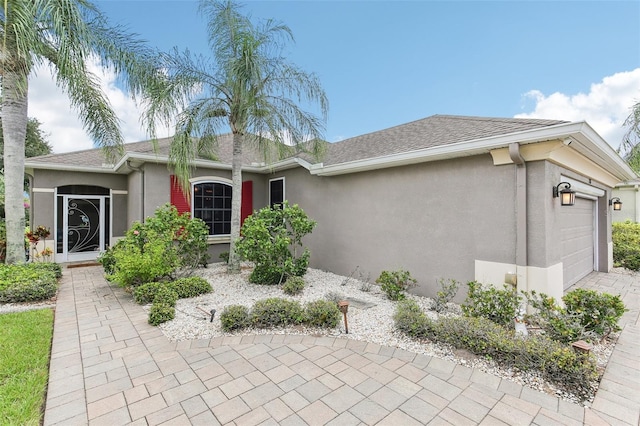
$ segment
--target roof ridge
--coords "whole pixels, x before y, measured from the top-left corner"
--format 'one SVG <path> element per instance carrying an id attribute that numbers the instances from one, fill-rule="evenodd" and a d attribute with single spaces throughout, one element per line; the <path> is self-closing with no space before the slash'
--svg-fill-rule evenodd
<path id="1" fill-rule="evenodd" d="M 490 121 L 518 121 L 523 122 L 527 121 L 532 122 L 541 122 L 539 121 L 562 123 L 568 123 L 569 121 L 564 120 L 560 120 L 540 118 L 531 118 L 509 117 L 495 117 L 473 116 L 456 115 L 446 114 L 436 114 L 426 118 L 450 118 L 459 120 Z"/>

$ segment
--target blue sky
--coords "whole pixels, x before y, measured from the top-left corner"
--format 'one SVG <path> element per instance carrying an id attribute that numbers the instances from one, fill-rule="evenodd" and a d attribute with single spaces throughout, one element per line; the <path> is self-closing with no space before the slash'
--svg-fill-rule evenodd
<path id="1" fill-rule="evenodd" d="M 290 26 L 296 40 L 286 51 L 288 58 L 307 71 L 317 73 L 329 99 L 330 109 L 325 135 L 327 140 L 336 141 L 437 114 L 507 117 L 538 117 L 576 121 L 585 119 L 616 148 L 623 132 L 621 126 L 634 102 L 640 101 L 640 1 L 294 1 L 245 1 L 243 10 L 256 19 L 272 18 Z M 197 13 L 197 2 L 190 0 L 174 1 L 107 0 L 95 2 L 114 23 L 123 24 L 159 49 L 186 48 L 198 53 L 208 54 L 205 21 Z M 60 137 L 61 129 L 78 140 L 81 133 L 70 117 L 62 118 L 66 123 L 50 126 L 37 112 L 55 121 L 51 103 L 54 96 L 40 81 L 34 81 L 37 93 L 30 95 L 30 115 L 40 119 L 51 136 L 55 134 L 54 149 L 59 152 L 78 148 L 79 143 L 67 144 Z M 116 109 L 122 108 L 123 128 L 129 141 L 145 139 L 137 125 L 135 109 L 107 76 L 105 86 Z M 46 94 L 49 101 L 48 108 L 38 103 Z M 46 79 L 42 71 L 37 79 Z"/>

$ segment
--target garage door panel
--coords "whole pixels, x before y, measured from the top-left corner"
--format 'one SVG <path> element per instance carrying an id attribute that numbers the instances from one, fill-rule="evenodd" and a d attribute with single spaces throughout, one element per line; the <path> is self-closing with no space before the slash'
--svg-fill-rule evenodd
<path id="1" fill-rule="evenodd" d="M 565 288 L 569 287 L 581 278 L 593 271 L 594 265 L 594 249 L 595 245 L 594 236 L 594 226 L 595 202 L 589 199 L 577 198 L 574 206 L 563 207 L 560 214 L 561 224 L 562 258 L 563 265 L 564 283 Z"/>

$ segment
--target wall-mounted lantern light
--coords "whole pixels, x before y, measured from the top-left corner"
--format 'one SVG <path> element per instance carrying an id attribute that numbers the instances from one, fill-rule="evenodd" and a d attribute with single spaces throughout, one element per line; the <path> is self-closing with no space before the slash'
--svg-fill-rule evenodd
<path id="1" fill-rule="evenodd" d="M 622 207 L 622 203 L 620 199 L 617 197 L 615 197 L 609 200 L 609 205 L 612 206 L 614 211 L 620 211 Z"/>
<path id="2" fill-rule="evenodd" d="M 560 197 L 561 199 L 561 206 L 573 206 L 575 203 L 575 191 L 571 190 L 571 184 L 567 182 L 562 182 L 553 187 L 553 198 Z M 564 185 L 564 188 L 560 190 L 560 185 Z"/>

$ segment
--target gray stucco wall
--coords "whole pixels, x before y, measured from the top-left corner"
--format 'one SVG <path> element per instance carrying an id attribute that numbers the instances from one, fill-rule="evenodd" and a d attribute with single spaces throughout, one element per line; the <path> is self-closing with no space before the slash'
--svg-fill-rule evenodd
<path id="1" fill-rule="evenodd" d="M 134 171 L 127 176 L 128 192 L 128 196 L 129 200 L 127 208 L 127 224 L 129 225 L 135 221 L 142 221 L 144 217 L 142 198 L 143 198 L 143 175 L 142 171 Z"/>
<path id="2" fill-rule="evenodd" d="M 382 270 L 408 269 L 419 282 L 416 293 L 432 296 L 436 293 L 438 279 L 450 278 L 465 282 L 474 279 L 475 259 L 515 264 L 515 217 L 513 210 L 515 199 L 515 165 L 494 166 L 489 155 L 478 156 L 332 177 L 314 177 L 302 168 L 282 173 L 286 178 L 286 197 L 290 202 L 298 204 L 319 224 L 305 242 L 311 250 L 311 266 L 346 275 L 352 274 L 356 267 L 375 280 Z"/>

